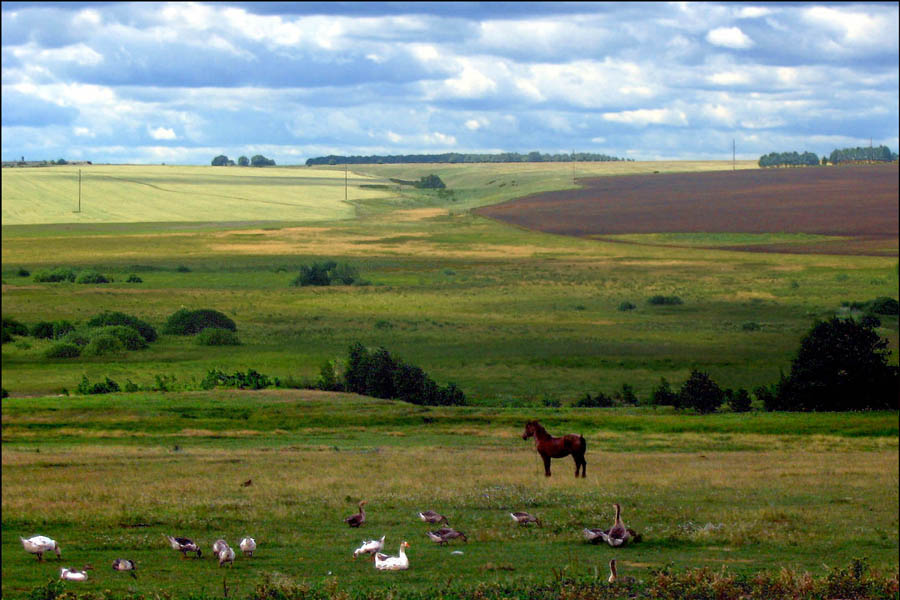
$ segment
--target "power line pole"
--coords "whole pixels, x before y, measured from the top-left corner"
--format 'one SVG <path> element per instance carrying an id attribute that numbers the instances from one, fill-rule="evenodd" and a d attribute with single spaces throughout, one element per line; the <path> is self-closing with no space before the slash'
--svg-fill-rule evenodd
<path id="1" fill-rule="evenodd" d="M 348 163 L 345 162 L 345 204 L 348 200 Z"/>
<path id="2" fill-rule="evenodd" d="M 78 171 L 78 210 L 75 212 L 80 213 L 81 211 L 81 190 L 82 176 L 82 172 L 80 168 Z"/>
<path id="3" fill-rule="evenodd" d="M 737 170 L 736 169 L 736 159 L 735 148 L 736 148 L 735 144 L 735 140 L 733 137 L 733 171 Z"/>

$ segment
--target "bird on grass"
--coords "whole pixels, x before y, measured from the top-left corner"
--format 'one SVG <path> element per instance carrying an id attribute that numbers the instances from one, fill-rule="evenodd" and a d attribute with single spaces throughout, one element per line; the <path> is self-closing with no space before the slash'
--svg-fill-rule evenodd
<path id="1" fill-rule="evenodd" d="M 460 538 L 467 543 L 467 538 L 464 533 L 455 530 L 451 528 L 442 528 L 438 530 L 426 532 L 426 534 L 431 540 L 440 545 L 443 545 L 449 542 L 450 540 Z"/>
<path id="2" fill-rule="evenodd" d="M 359 502 L 358 506 L 359 508 L 359 512 L 344 519 L 344 520 L 349 526 L 354 528 L 359 527 L 365 522 L 366 517 L 363 506 L 368 502 L 364 500 Z"/>
<path id="3" fill-rule="evenodd" d="M 218 564 L 220 568 L 223 564 L 228 563 L 230 567 L 233 567 L 235 557 L 235 553 L 233 549 L 225 543 L 224 547 L 220 547 L 220 549 L 217 555 L 218 557 Z"/>
<path id="4" fill-rule="evenodd" d="M 409 568 L 409 560 L 405 553 L 405 549 L 411 546 L 405 541 L 400 543 L 399 555 L 395 557 L 377 553 L 374 556 L 374 563 L 376 568 L 380 570 L 405 570 Z"/>
<path id="5" fill-rule="evenodd" d="M 58 543 L 54 540 L 46 536 L 39 535 L 26 539 L 21 537 L 20 539 L 26 552 L 31 553 L 36 555 L 39 562 L 43 560 L 42 557 L 43 553 L 52 551 L 56 553 L 58 560 L 61 560 L 61 552 Z"/>
<path id="6" fill-rule="evenodd" d="M 628 576 L 622 577 L 618 575 L 617 566 L 617 562 L 615 558 L 614 558 L 609 561 L 610 575 L 607 581 L 611 584 L 617 583 L 624 583 L 629 584 L 635 582 L 635 578 Z"/>
<path id="7" fill-rule="evenodd" d="M 359 548 L 356 549 L 353 553 L 354 560 L 361 554 L 375 554 L 380 552 L 383 548 L 385 536 L 383 536 L 378 540 L 364 540 Z"/>
<path id="8" fill-rule="evenodd" d="M 510 514 L 511 518 L 515 521 L 520 525 L 526 525 L 529 523 L 537 523 L 538 527 L 542 527 L 542 523 L 540 519 L 526 512 L 514 512 Z"/>
<path id="9" fill-rule="evenodd" d="M 239 546 L 242 552 L 246 556 L 252 556 L 254 551 L 256 550 L 257 545 L 254 538 L 248 536 L 243 538 L 240 542 Z"/>
<path id="10" fill-rule="evenodd" d="M 449 527 L 449 522 L 446 516 L 440 514 L 432 510 L 428 510 L 417 514 L 422 521 L 432 524 L 436 524 L 442 522 L 446 523 Z"/>
<path id="11" fill-rule="evenodd" d="M 243 488 L 244 487 L 248 487 L 252 485 L 252 479 L 249 479 L 247 480 L 241 484 Z"/>
<path id="12" fill-rule="evenodd" d="M 195 552 L 197 558 L 202 558 L 202 551 L 198 545 L 188 538 L 180 537 L 173 537 L 166 535 L 165 537 L 167 538 L 172 548 L 181 552 L 185 559 L 187 552 Z"/>
<path id="13" fill-rule="evenodd" d="M 112 564 L 112 569 L 116 571 L 128 571 L 132 578 L 137 578 L 135 571 L 136 569 L 136 565 L 134 561 L 129 559 L 117 558 Z"/>
<path id="14" fill-rule="evenodd" d="M 605 542 L 614 547 L 622 546 L 626 544 L 630 541 L 639 542 L 642 537 L 632 529 L 626 527 L 623 522 L 621 516 L 621 508 L 619 504 L 615 502 L 615 520 L 613 526 L 607 530 L 599 529 L 591 529 L 585 528 L 583 532 L 585 539 L 594 544 L 601 542 Z"/>
<path id="15" fill-rule="evenodd" d="M 93 567 L 88 564 L 80 571 L 66 567 L 62 567 L 60 570 L 60 580 L 77 581 L 85 581 L 88 579 L 87 570 L 91 570 Z"/>

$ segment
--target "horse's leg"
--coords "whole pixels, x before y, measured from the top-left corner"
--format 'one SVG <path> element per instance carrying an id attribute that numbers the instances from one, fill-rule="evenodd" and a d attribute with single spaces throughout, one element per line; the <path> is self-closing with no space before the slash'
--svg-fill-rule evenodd
<path id="1" fill-rule="evenodd" d="M 576 466 L 575 471 L 575 477 L 577 478 L 579 475 L 579 468 L 581 471 L 581 476 L 582 478 L 586 477 L 586 461 L 583 454 L 579 454 L 573 453 L 573 457 Z"/>
<path id="2" fill-rule="evenodd" d="M 544 464 L 545 470 L 545 474 L 546 478 L 551 476 L 551 472 L 550 467 L 551 459 L 549 455 L 545 455 L 541 454 Z"/>

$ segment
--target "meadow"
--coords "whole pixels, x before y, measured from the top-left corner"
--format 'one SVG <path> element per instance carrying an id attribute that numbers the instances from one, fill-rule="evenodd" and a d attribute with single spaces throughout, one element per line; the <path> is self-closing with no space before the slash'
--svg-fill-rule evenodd
<path id="1" fill-rule="evenodd" d="M 51 359 L 43 354 L 53 342 L 25 336 L 3 346 L 3 516 L 3 597 L 22 597 L 57 574 L 54 560 L 42 566 L 22 551 L 17 537 L 41 533 L 60 539 L 67 567 L 89 562 L 99 569 L 82 589 L 222 595 L 222 577 L 240 598 L 265 576 L 289 584 L 422 594 L 471 582 L 543 582 L 570 575 L 605 580 L 605 561 L 616 555 L 623 571 L 646 579 L 662 568 L 722 567 L 744 575 L 788 567 L 822 576 L 860 556 L 888 574 L 897 570 L 897 412 L 852 415 L 718 414 L 701 417 L 659 408 L 569 409 L 584 393 L 612 393 L 628 383 L 643 402 L 664 376 L 676 390 L 694 367 L 708 372 L 722 387 L 751 389 L 778 381 L 814 321 L 849 311 L 844 304 L 897 294 L 897 256 L 754 253 L 682 245 L 579 239 L 508 226 L 471 213 L 471 209 L 534 193 L 575 187 L 576 177 L 733 168 L 730 162 L 490 165 L 370 165 L 351 172 L 346 203 L 343 167 L 259 169 L 100 166 L 91 186 L 110 186 L 72 215 L 71 172 L 43 169 L 3 169 L 2 314 L 28 324 L 63 319 L 79 325 L 105 309 L 136 315 L 158 329 L 179 307 L 217 309 L 236 321 L 241 346 L 199 346 L 190 338 L 164 334 L 147 349 L 87 358 Z M 309 390 L 199 391 L 198 384 L 209 369 L 258 371 L 294 384 L 313 381 L 324 361 L 343 358 L 355 340 L 420 366 L 441 385 L 454 381 L 465 393 L 470 407 L 433 408 Z M 588 440 L 588 479 L 574 483 L 571 460 L 556 461 L 549 481 L 520 429 L 528 418 L 541 418 L 553 433 L 580 431 Z M 207 549 L 220 533 L 233 542 L 253 534 L 266 550 L 222 573 L 212 560 L 184 561 L 165 544 L 164 534 L 195 536 Z M 621 552 L 582 543 L 579 529 L 607 524 L 615 500 L 624 504 L 626 521 L 645 533 L 646 542 Z M 387 575 L 349 556 L 362 538 L 385 534 L 389 554 L 409 538 L 412 570 Z M 357 266 L 365 286 L 291 287 L 302 265 L 328 258 Z M 414 513 L 427 508 L 449 513 L 471 538 L 461 557 L 428 541 Z M 99 270 L 115 279 L 109 284 L 38 283 L 32 274 L 56 267 Z M 145 391 L 98 396 L 71 396 L 82 377 L 134 382 Z M 107 563 L 125 552 L 141 564 L 141 578 L 115 578 Z M 396 183 L 438 173 L 451 191 L 432 193 Z M 877 332 L 889 340 L 892 364 L 898 364 L 897 315 L 883 317 Z M 515 529 L 506 511 L 541 512 L 543 529 Z M 368 498 L 371 522 L 358 532 L 340 521 Z M 716 245 L 768 243 L 742 234 L 720 234 Z M 678 295 L 684 304 L 654 307 L 647 299 L 656 294 Z M 779 244 L 805 243 L 793 234 L 774 234 Z M 541 549 L 552 549 L 556 560 L 541 560 Z M 163 380 L 169 392 L 148 391 Z"/>

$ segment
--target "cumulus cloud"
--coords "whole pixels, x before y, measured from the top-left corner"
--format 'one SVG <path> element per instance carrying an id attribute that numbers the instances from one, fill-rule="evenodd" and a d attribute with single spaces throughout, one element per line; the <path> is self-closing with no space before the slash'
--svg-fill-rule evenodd
<path id="1" fill-rule="evenodd" d="M 737 27 L 721 27 L 710 30 L 706 37 L 707 41 L 713 45 L 736 49 L 744 49 L 749 48 L 754 45 L 753 41 Z"/>
<path id="2" fill-rule="evenodd" d="M 712 144 L 743 140 L 744 152 L 760 154 L 797 148 L 828 154 L 833 140 L 855 140 L 862 130 L 878 144 L 898 139 L 898 8 L 896 4 L 765 4 L 691 3 L 647 4 L 530 3 L 526 5 L 458 4 L 230 3 L 7 3 L 2 5 L 2 158 L 41 155 L 116 162 L 131 160 L 208 163 L 212 156 L 264 153 L 282 164 L 325 153 L 357 154 L 447 151 L 569 151 L 582 149 L 638 158 L 703 156 Z"/>

